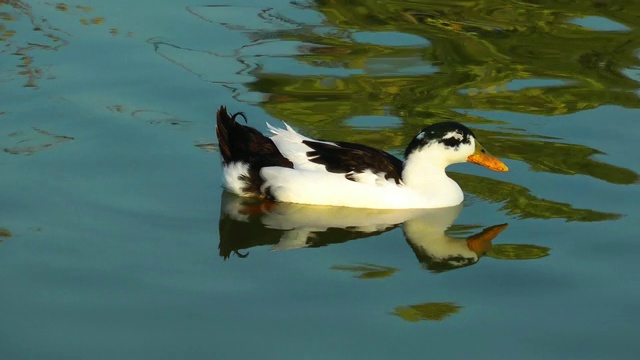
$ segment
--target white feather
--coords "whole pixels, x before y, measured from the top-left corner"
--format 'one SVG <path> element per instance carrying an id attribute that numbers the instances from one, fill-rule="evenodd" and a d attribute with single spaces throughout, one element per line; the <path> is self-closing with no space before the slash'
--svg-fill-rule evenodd
<path id="1" fill-rule="evenodd" d="M 310 162 L 306 152 L 313 151 L 313 149 L 304 144 L 303 141 L 311 141 L 338 146 L 334 143 L 315 140 L 304 136 L 298 133 L 292 128 L 288 124 L 284 123 L 286 130 L 274 127 L 267 123 L 267 126 L 270 132 L 274 134 L 271 139 L 284 157 L 288 159 L 294 164 L 294 168 L 304 170 L 308 170 L 325 171 L 325 165 Z"/>
<path id="2" fill-rule="evenodd" d="M 449 132 L 442 137 L 442 139 L 448 139 L 453 138 L 460 141 L 463 139 L 463 135 L 460 133 L 456 131 L 451 131 L 453 132 Z"/>
<path id="3" fill-rule="evenodd" d="M 231 162 L 223 166 L 223 179 L 222 183 L 224 188 L 231 192 L 241 196 L 246 196 L 251 195 L 245 193 L 243 189 L 246 185 L 246 183 L 240 180 L 241 177 L 248 176 L 248 170 L 249 166 L 247 163 L 239 162 Z"/>
<path id="4" fill-rule="evenodd" d="M 385 177 L 386 173 L 383 172 L 375 173 L 371 170 L 368 169 L 363 172 L 359 173 L 355 172 L 350 172 L 349 176 L 359 183 L 382 186 L 390 184 L 395 185 L 395 179 L 386 179 Z"/>

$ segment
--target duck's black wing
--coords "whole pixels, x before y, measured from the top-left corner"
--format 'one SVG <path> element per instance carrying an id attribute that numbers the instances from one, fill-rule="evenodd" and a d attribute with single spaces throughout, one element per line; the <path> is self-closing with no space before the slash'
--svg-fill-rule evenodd
<path id="1" fill-rule="evenodd" d="M 310 161 L 319 164 L 324 165 L 327 171 L 335 173 L 343 173 L 348 180 L 356 181 L 353 173 L 362 173 L 368 170 L 375 174 L 383 173 L 386 179 L 393 179 L 397 184 L 401 183 L 401 176 L 403 168 L 403 162 L 396 157 L 384 151 L 360 144 L 345 142 L 336 142 L 330 143 L 305 140 L 302 142 L 313 150 L 306 153 Z"/>

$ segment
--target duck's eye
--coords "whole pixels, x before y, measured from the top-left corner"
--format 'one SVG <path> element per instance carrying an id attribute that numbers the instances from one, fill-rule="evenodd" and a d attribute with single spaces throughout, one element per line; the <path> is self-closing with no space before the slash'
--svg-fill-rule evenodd
<path id="1" fill-rule="evenodd" d="M 486 153 L 486 150 L 485 149 L 481 149 L 481 153 Z"/>

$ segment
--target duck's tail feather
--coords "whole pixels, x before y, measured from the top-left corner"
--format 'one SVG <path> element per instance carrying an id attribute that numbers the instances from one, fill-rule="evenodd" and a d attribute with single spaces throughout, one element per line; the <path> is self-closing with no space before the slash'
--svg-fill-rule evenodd
<path id="1" fill-rule="evenodd" d="M 216 132 L 218 139 L 218 145 L 225 165 L 232 163 L 243 163 L 247 165 L 247 175 L 243 178 L 246 182 L 244 189 L 245 192 L 259 194 L 261 185 L 263 181 L 259 175 L 260 169 L 271 166 L 293 168 L 293 163 L 282 155 L 272 140 L 264 135 L 254 128 L 240 124 L 235 120 L 239 115 L 247 122 L 245 115 L 241 112 L 229 115 L 225 106 L 221 106 L 217 113 L 217 121 Z"/>
<path id="2" fill-rule="evenodd" d="M 217 113 L 217 119 L 216 134 L 218 138 L 218 144 L 224 163 L 227 164 L 232 161 L 234 161 L 234 151 L 237 146 L 233 146 L 235 138 L 242 137 L 239 132 L 242 132 L 242 125 L 236 122 L 236 117 L 241 116 L 245 121 L 247 121 L 244 113 L 240 112 L 230 115 L 229 115 L 225 106 L 221 106 Z"/>
<path id="3" fill-rule="evenodd" d="M 254 128 L 240 124 L 235 120 L 239 115 L 247 122 L 246 116 L 241 111 L 230 116 L 225 107 L 221 106 L 217 113 L 217 120 L 216 133 L 218 138 L 220 151 L 225 163 L 236 161 L 240 161 L 250 164 L 258 162 L 262 166 L 277 166 L 292 167 L 292 163 L 282 155 L 272 140 L 264 135 Z"/>

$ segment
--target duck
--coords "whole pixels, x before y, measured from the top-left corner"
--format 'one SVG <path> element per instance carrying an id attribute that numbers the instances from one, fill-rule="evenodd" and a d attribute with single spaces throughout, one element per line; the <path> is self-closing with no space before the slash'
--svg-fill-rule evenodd
<path id="1" fill-rule="evenodd" d="M 225 190 L 242 197 L 255 197 L 270 201 L 325 206 L 377 209 L 424 209 L 449 207 L 459 205 L 464 199 L 463 191 L 457 183 L 446 174 L 445 169 L 451 164 L 468 162 L 483 166 L 493 171 L 504 172 L 509 169 L 501 160 L 491 154 L 480 144 L 471 130 L 458 122 L 448 121 L 435 123 L 424 128 L 416 134 L 405 149 L 403 160 L 385 151 L 357 143 L 314 139 L 304 136 L 285 123 L 283 128 L 278 128 L 266 123 L 271 136 L 266 136 L 256 129 L 238 122 L 238 117 L 249 123 L 243 112 L 229 113 L 224 105 L 217 110 L 216 131 L 222 162 L 222 185 Z"/>

